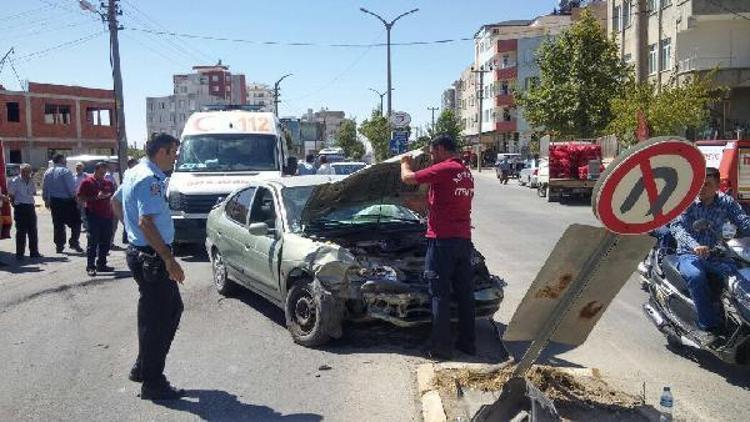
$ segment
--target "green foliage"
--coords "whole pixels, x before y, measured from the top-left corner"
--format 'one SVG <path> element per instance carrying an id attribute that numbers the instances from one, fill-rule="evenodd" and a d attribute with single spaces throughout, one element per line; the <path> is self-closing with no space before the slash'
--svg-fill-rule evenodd
<path id="1" fill-rule="evenodd" d="M 357 138 L 356 122 L 346 118 L 342 123 L 336 135 L 335 145 L 344 149 L 345 155 L 356 160 L 360 160 L 365 153 L 365 147 Z"/>
<path id="2" fill-rule="evenodd" d="M 427 145 L 428 145 L 431 138 L 427 135 L 423 135 L 416 138 L 416 140 L 411 143 L 410 142 L 409 148 L 413 150 L 422 148 Z"/>
<path id="3" fill-rule="evenodd" d="M 540 83 L 532 86 L 524 92 L 516 92 L 517 103 L 524 109 L 524 116 L 533 126 L 545 128 L 559 135 L 577 137 L 592 137 L 600 134 L 612 118 L 610 104 L 611 98 L 621 95 L 623 83 L 627 80 L 628 69 L 619 58 L 617 44 L 606 36 L 600 25 L 589 11 L 584 11 L 579 21 L 555 38 L 544 41 L 537 52 L 541 74 Z"/>
<path id="4" fill-rule="evenodd" d="M 378 161 L 385 160 L 389 155 L 390 125 L 386 118 L 381 115 L 380 111 L 376 109 L 372 113 L 370 119 L 366 119 L 359 124 L 359 133 L 369 140 L 372 146 L 374 158 Z"/>
<path id="5" fill-rule="evenodd" d="M 145 156 L 145 152 L 143 148 L 140 148 L 128 147 L 127 152 L 128 157 L 130 157 L 134 158 L 138 160 Z"/>
<path id="6" fill-rule="evenodd" d="M 662 86 L 661 92 L 656 92 L 654 85 L 647 82 L 637 83 L 631 78 L 623 95 L 612 100 L 611 105 L 615 116 L 607 128 L 608 132 L 616 135 L 622 144 L 631 145 L 637 142 L 635 135 L 638 124 L 637 115 L 639 111 L 643 112 L 650 129 L 650 136 L 685 135 L 688 130 L 699 128 L 708 122 L 710 106 L 719 101 L 724 92 L 723 88 L 713 88 L 712 83 L 714 72 L 707 75 L 688 78 L 679 83 L 672 81 Z"/>
<path id="7" fill-rule="evenodd" d="M 461 135 L 462 129 L 458 118 L 455 112 L 450 109 L 444 109 L 440 114 L 435 124 L 434 130 L 431 127 L 430 136 L 435 136 L 439 134 L 445 134 L 449 135 L 455 139 L 459 148 L 463 146 L 463 141 Z"/>

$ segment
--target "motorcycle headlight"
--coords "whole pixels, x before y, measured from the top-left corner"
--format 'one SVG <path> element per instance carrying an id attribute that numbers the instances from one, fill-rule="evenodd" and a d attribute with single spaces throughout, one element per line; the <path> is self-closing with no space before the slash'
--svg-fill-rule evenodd
<path id="1" fill-rule="evenodd" d="M 183 204 L 182 198 L 182 194 L 178 192 L 171 192 L 169 195 L 169 206 L 171 210 L 177 211 L 182 210 Z"/>

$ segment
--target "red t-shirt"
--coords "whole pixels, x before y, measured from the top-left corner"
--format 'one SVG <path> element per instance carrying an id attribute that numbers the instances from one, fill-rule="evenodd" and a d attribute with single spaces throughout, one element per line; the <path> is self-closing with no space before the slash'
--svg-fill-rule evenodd
<path id="1" fill-rule="evenodd" d="M 457 159 L 449 159 L 433 165 L 415 173 L 417 183 L 430 185 L 428 196 L 428 224 L 426 237 L 439 239 L 456 238 L 471 239 L 471 205 L 474 192 L 474 183 L 472 173 Z"/>
<path id="2" fill-rule="evenodd" d="M 114 185 L 111 181 L 104 179 L 98 180 L 93 176 L 89 176 L 81 182 L 78 192 L 79 195 L 89 197 L 96 197 L 100 191 L 110 195 L 104 199 L 95 199 L 87 201 L 86 206 L 88 212 L 103 218 L 114 218 L 114 216 L 110 200 L 115 191 Z"/>

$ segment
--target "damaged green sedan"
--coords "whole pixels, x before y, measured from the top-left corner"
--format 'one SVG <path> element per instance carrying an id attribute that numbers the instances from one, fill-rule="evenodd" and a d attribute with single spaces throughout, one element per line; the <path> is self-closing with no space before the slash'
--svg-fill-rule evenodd
<path id="1" fill-rule="evenodd" d="M 424 206 L 425 187 L 403 185 L 400 180 L 398 159 L 394 159 L 367 168 L 343 178 L 334 176 L 300 176 L 261 181 L 237 190 L 214 208 L 208 217 L 206 245 L 212 264 L 215 285 L 220 294 L 229 294 L 240 285 L 266 298 L 284 310 L 287 326 L 295 342 L 307 346 L 317 346 L 342 335 L 343 320 L 379 319 L 404 327 L 431 322 L 430 295 L 423 274 L 426 250 L 425 223 L 420 213 Z M 475 250 L 473 260 L 477 319 L 491 317 L 497 310 L 503 298 L 504 282 L 489 273 L 481 254 Z M 428 158 L 423 154 L 417 157 L 417 164 L 424 167 Z"/>

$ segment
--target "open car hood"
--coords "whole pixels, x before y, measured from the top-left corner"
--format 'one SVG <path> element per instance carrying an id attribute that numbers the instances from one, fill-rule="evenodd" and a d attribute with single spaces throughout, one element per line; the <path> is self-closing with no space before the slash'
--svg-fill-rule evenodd
<path id="1" fill-rule="evenodd" d="M 426 192 L 428 188 L 426 185 L 406 185 L 401 180 L 401 167 L 400 162 L 402 154 L 356 172 L 338 181 L 319 185 L 313 191 L 301 214 L 301 223 L 305 225 L 338 209 L 365 204 L 392 204 L 404 206 L 424 216 L 426 209 Z M 430 165 L 430 157 L 424 149 L 405 153 L 413 155 L 414 159 L 413 171 L 420 170 Z"/>

